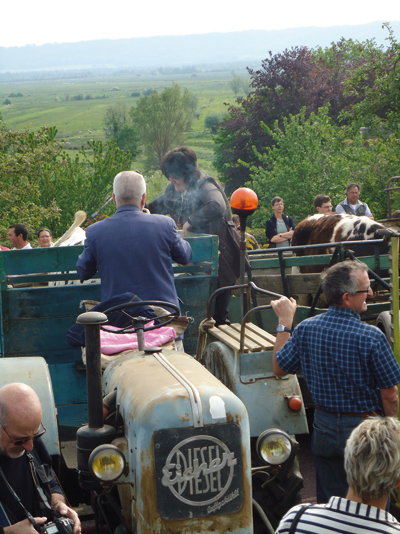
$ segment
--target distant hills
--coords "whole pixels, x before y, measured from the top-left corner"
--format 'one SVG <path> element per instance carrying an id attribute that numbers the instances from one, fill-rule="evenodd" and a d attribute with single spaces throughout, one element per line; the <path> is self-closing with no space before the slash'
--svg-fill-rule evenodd
<path id="1" fill-rule="evenodd" d="M 212 66 L 236 63 L 242 65 L 258 63 L 267 56 L 269 51 L 276 53 L 295 46 L 305 45 L 311 48 L 319 45 L 323 47 L 343 37 L 360 41 L 375 38 L 378 44 L 384 44 L 388 34 L 387 30 L 382 29 L 382 22 L 378 21 L 362 25 L 322 27 L 308 27 L 280 30 L 256 30 L 237 32 L 179 36 L 161 36 L 112 40 L 108 39 L 57 44 L 31 45 L 20 47 L 0 47 L 0 72 L 10 72 L 87 69 L 135 69 L 139 70 L 163 67 L 179 67 L 203 65 Z M 400 21 L 390 23 L 398 39 L 400 34 Z"/>

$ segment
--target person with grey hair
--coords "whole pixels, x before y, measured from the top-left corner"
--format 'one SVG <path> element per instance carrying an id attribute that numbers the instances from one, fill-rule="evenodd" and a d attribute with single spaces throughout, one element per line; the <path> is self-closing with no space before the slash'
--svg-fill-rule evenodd
<path id="1" fill-rule="evenodd" d="M 361 189 L 359 183 L 349 183 L 346 189 L 346 198 L 340 203 L 336 206 L 335 211 L 337 213 L 345 213 L 353 215 L 362 216 L 367 216 L 374 220 L 374 218 L 367 204 L 360 201 L 359 196 Z"/>
<path id="2" fill-rule="evenodd" d="M 295 329 L 291 330 L 296 309 L 295 299 L 283 297 L 270 303 L 279 319 L 273 355 L 274 373 L 279 377 L 295 373 L 301 369 L 315 404 L 314 427 L 312 439 L 312 449 L 316 470 L 318 503 L 327 502 L 332 495 L 344 497 L 347 491 L 347 485 L 343 455 L 346 441 L 352 430 L 366 418 L 372 415 L 396 416 L 399 406 L 397 385 L 400 381 L 400 368 L 384 335 L 377 327 L 362 322 L 359 315 L 367 309 L 366 298 L 372 295 L 367 266 L 357 261 L 345 261 L 332 266 L 324 273 L 322 287 L 330 309 L 325 313 L 302 321 Z"/>
<path id="3" fill-rule="evenodd" d="M 346 498 L 332 496 L 327 504 L 313 505 L 297 505 L 287 512 L 281 521 L 275 534 L 286 534 L 290 532 L 306 532 L 312 534 L 327 534 L 347 531 L 353 534 L 381 533 L 400 533 L 400 523 L 390 514 L 386 510 L 391 491 L 400 484 L 400 423 L 395 417 L 371 417 L 363 422 L 353 430 L 347 442 L 344 454 L 344 466 L 349 487 Z"/>
<path id="4" fill-rule="evenodd" d="M 21 383 L 10 383 L 0 388 L 0 534 L 35 534 L 36 530 L 28 516 L 33 516 L 37 524 L 41 525 L 56 518 L 55 513 L 68 517 L 74 522 L 73 534 L 80 534 L 81 526 L 77 513 L 66 504 L 66 500 L 51 467 L 51 458 L 41 438 L 45 434 L 46 430 L 42 421 L 42 410 L 40 401 L 34 390 L 28 385 Z"/>
<path id="5" fill-rule="evenodd" d="M 161 215 L 151 215 L 143 212 L 146 198 L 146 184 L 142 175 L 133 171 L 120 172 L 115 178 L 113 186 L 113 199 L 117 209 L 114 215 L 87 227 L 84 251 L 77 259 L 77 271 L 82 281 L 86 280 L 99 273 L 101 280 L 101 299 L 104 301 L 127 292 L 131 292 L 143 300 L 158 300 L 170 302 L 179 306 L 178 296 L 175 288 L 172 261 L 185 265 L 191 260 L 192 252 L 190 244 L 179 236 L 173 220 Z"/>

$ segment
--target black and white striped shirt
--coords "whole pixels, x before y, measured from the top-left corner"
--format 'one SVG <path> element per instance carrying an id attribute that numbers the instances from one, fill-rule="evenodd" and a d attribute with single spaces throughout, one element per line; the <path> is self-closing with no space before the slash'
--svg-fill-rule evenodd
<path id="1" fill-rule="evenodd" d="M 338 497 L 332 497 L 327 504 L 316 504 L 306 510 L 301 517 L 296 529 L 296 534 L 346 534 L 350 533 L 355 534 L 377 533 L 381 534 L 392 533 L 400 534 L 400 523 L 389 513 L 379 508 Z M 275 534 L 287 534 L 289 530 L 296 513 L 302 505 L 297 505 L 290 510 L 282 519 L 278 528 Z"/>

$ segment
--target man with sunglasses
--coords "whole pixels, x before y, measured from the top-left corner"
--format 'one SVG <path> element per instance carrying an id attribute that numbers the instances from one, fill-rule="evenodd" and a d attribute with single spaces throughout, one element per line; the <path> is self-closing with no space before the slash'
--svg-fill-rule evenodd
<path id="1" fill-rule="evenodd" d="M 345 497 L 348 488 L 343 460 L 345 444 L 352 430 L 365 419 L 373 415 L 397 416 L 399 406 L 397 385 L 400 381 L 400 368 L 384 335 L 377 327 L 361 322 L 359 315 L 367 309 L 366 298 L 372 296 L 367 265 L 356 261 L 346 261 L 334 265 L 323 274 L 322 288 L 329 307 L 326 313 L 304 320 L 290 333 L 296 309 L 295 299 L 283 298 L 270 302 L 279 320 L 273 356 L 274 373 L 279 377 L 296 373 L 301 369 L 315 404 L 314 427 L 312 441 L 312 449 L 316 470 L 318 503 L 326 503 L 332 495 Z"/>
<path id="2" fill-rule="evenodd" d="M 38 525 L 54 520 L 53 512 L 72 519 L 74 523 L 73 534 L 80 534 L 81 528 L 78 516 L 75 511 L 66 505 L 65 498 L 51 468 L 51 459 L 41 439 L 46 430 L 42 422 L 42 411 L 40 401 L 34 390 L 25 384 L 19 383 L 12 383 L 0 388 L 0 534 L 35 534 L 36 530 L 28 517 L 30 513 Z"/>

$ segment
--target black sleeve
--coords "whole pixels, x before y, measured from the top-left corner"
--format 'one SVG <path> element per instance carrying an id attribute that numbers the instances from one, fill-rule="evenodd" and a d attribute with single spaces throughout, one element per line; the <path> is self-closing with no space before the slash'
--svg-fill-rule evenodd
<path id="1" fill-rule="evenodd" d="M 216 185 L 208 181 L 203 185 L 195 190 L 199 197 L 201 207 L 190 215 L 188 219 L 189 224 L 195 229 L 201 229 L 210 224 L 224 217 L 226 209 L 226 202 L 223 194 Z"/>
<path id="2" fill-rule="evenodd" d="M 288 217 L 289 223 L 289 228 L 291 227 L 293 231 L 295 229 L 295 225 L 293 219 L 290 217 Z"/>
<path id="3" fill-rule="evenodd" d="M 270 241 L 272 237 L 274 237 L 277 233 L 275 229 L 271 220 L 272 219 L 268 219 L 266 222 L 266 226 L 265 230 L 267 239 Z"/>
<path id="4" fill-rule="evenodd" d="M 172 183 L 170 183 L 166 188 L 163 194 L 158 197 L 151 202 L 145 205 L 152 214 L 156 214 L 169 215 L 175 219 L 176 204 L 181 193 L 177 193 Z"/>

